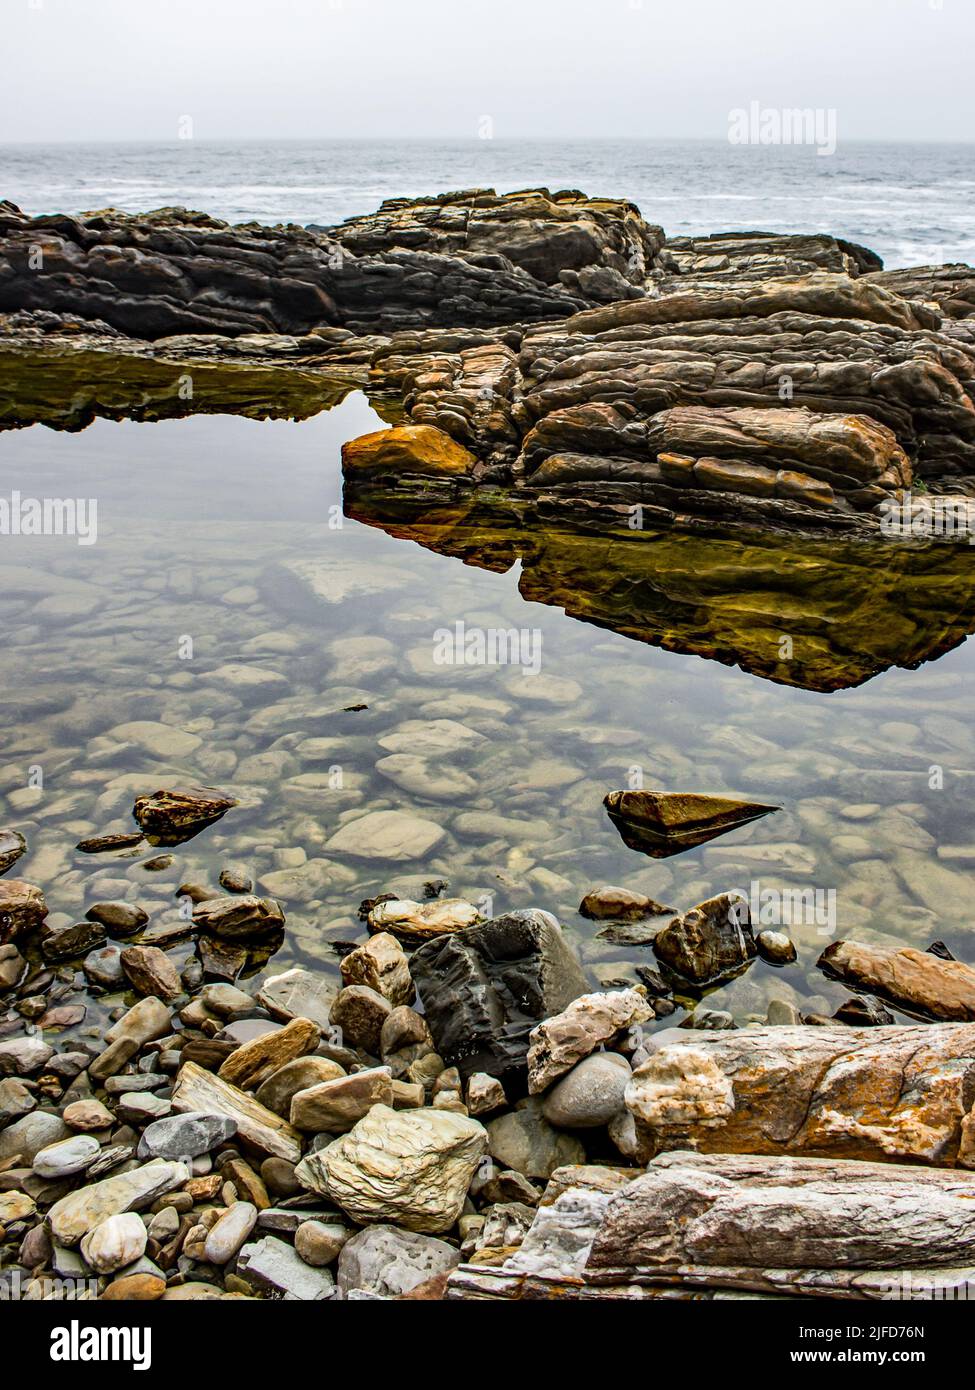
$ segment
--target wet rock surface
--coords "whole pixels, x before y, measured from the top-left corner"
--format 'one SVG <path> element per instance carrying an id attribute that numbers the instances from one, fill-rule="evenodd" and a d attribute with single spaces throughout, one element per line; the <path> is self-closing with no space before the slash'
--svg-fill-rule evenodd
<path id="1" fill-rule="evenodd" d="M 76 315 L 117 352 L 135 338 L 162 352 L 294 360 L 305 370 L 370 373 L 371 386 L 403 400 L 408 418 L 374 444 L 359 440 L 346 453 L 349 482 L 383 476 L 402 484 L 438 479 L 466 489 L 483 481 L 586 509 L 592 502 L 648 505 L 668 519 L 689 513 L 794 529 L 877 529 L 880 507 L 910 490 L 914 477 L 939 489 L 971 477 L 975 466 L 975 355 L 969 342 L 944 327 L 969 316 L 972 276 L 965 266 L 884 273 L 870 250 L 831 237 L 720 234 L 709 252 L 699 238 L 668 240 L 629 203 L 541 189 L 503 195 L 484 189 L 386 203 L 377 213 L 331 228 L 232 226 L 175 207 L 132 218 L 111 209 L 85 217 L 28 218 L 7 203 L 0 223 L 1 306 L 21 342 Z M 28 270 L 28 250 L 40 240 L 45 249 L 44 273 Z"/>

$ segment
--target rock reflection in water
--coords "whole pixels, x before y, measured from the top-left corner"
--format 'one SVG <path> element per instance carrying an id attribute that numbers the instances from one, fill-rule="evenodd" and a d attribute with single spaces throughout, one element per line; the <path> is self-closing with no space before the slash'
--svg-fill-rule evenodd
<path id="1" fill-rule="evenodd" d="M 562 608 L 568 615 L 666 650 L 703 656 L 785 685 L 823 692 L 852 688 L 893 667 L 914 668 L 955 648 L 975 629 L 975 568 L 966 547 L 736 531 L 732 534 L 703 534 L 700 530 L 640 531 L 571 528 L 502 500 L 494 507 L 482 498 L 433 503 L 392 490 L 353 488 L 346 480 L 345 511 L 356 520 L 469 564 L 503 573 L 520 561 L 519 591 L 526 600 Z"/>

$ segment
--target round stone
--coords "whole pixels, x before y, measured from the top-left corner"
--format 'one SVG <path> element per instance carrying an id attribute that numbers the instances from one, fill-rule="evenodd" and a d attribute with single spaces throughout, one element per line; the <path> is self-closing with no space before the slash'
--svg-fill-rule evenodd
<path id="1" fill-rule="evenodd" d="M 601 1052 L 583 1058 L 546 1095 L 543 1105 L 543 1115 L 553 1126 L 570 1129 L 595 1128 L 609 1123 L 624 1107 L 623 1095 L 631 1076 L 629 1061 L 617 1053 Z"/>
<path id="2" fill-rule="evenodd" d="M 86 1134 L 76 1134 L 45 1147 L 36 1154 L 32 1165 L 35 1173 L 44 1179 L 53 1180 L 67 1177 L 86 1170 L 98 1155 L 101 1147 L 98 1140 Z"/>

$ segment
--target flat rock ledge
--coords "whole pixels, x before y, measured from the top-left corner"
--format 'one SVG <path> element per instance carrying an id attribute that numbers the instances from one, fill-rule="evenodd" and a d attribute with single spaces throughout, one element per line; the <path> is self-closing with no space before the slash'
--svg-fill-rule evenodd
<path id="1" fill-rule="evenodd" d="M 122 356 L 167 366 L 157 380 L 131 386 L 135 408 L 168 414 L 214 408 L 305 414 L 335 401 L 335 383 L 364 386 L 377 401 L 395 401 L 402 425 L 350 444 L 344 457 L 348 492 L 434 495 L 502 489 L 529 507 L 552 506 L 626 525 L 636 507 L 648 509 L 646 524 L 668 525 L 687 515 L 799 531 L 877 533 L 883 521 L 911 531 L 916 507 L 946 496 L 965 511 L 975 492 L 975 270 L 965 265 L 886 273 L 871 251 L 829 236 L 738 234 L 670 241 L 626 200 L 588 197 L 576 191 L 477 189 L 384 203 L 377 213 L 333 227 L 230 225 L 178 207 L 132 217 L 111 208 L 79 216 L 28 217 L 10 203 L 0 203 L 0 353 L 24 378 L 0 403 L 0 423 L 23 424 L 35 416 L 71 423 L 120 410 L 118 393 L 98 382 Z M 235 368 L 201 387 L 200 404 L 179 404 L 171 367 L 187 360 Z M 51 378 L 32 387 L 38 351 L 83 386 L 52 402 Z"/>
<path id="2" fill-rule="evenodd" d="M 914 1167 L 805 1158 L 697 1154 L 688 1151 L 660 1156 L 636 1179 L 621 1170 L 580 1167 L 557 1170 L 519 1249 L 497 1269 L 462 1263 L 447 1279 L 446 1299 L 639 1299 L 678 1296 L 719 1297 L 730 1290 L 755 1296 L 882 1300 L 918 1297 L 966 1297 L 975 1284 L 975 1176 Z"/>

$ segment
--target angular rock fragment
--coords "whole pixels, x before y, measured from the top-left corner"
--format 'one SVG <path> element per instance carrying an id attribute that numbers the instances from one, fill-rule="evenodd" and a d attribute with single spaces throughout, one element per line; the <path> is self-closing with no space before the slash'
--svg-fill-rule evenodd
<path id="1" fill-rule="evenodd" d="M 132 946 L 122 950 L 120 959 L 123 970 L 134 988 L 142 995 L 152 995 L 165 1001 L 173 999 L 183 992 L 183 985 L 176 967 L 166 954 L 157 947 L 145 946 Z"/>
<path id="2" fill-rule="evenodd" d="M 647 791 L 615 791 L 607 794 L 603 801 L 609 816 L 627 846 L 656 858 L 665 858 L 698 846 L 716 837 L 778 810 L 775 806 L 704 795 Z"/>
<path id="3" fill-rule="evenodd" d="M 538 909 L 517 911 L 425 944 L 411 956 L 411 969 L 437 1049 L 447 1065 L 456 1065 L 465 1078 L 482 1071 L 506 1083 L 509 1076 L 518 1090 L 517 1078 L 526 1065 L 531 1029 L 541 1020 L 561 1011 L 587 990 L 586 981 L 554 918 Z"/>
<path id="4" fill-rule="evenodd" d="M 257 1002 L 278 1018 L 304 1017 L 316 1023 L 325 1032 L 329 1026 L 329 1015 L 341 982 L 334 976 L 316 973 L 302 967 L 296 967 L 264 980 L 256 995 Z"/>
<path id="5" fill-rule="evenodd" d="M 363 945 L 356 948 L 342 959 L 340 968 L 344 985 L 365 985 L 377 991 L 395 1007 L 412 1003 L 415 997 L 415 991 L 406 954 L 393 935 L 383 932 L 374 935 Z"/>
<path id="6" fill-rule="evenodd" d="M 751 929 L 748 903 L 743 897 L 723 894 L 699 905 L 667 924 L 654 938 L 653 949 L 657 957 L 680 981 L 693 988 L 699 988 L 734 976 L 747 967 L 758 953 Z"/>
<path id="7" fill-rule="evenodd" d="M 335 998 L 329 1016 L 332 1031 L 338 1029 L 343 1045 L 359 1048 L 374 1056 L 380 1052 L 382 1030 L 392 1010 L 390 1002 L 376 990 L 364 985 L 349 985 L 342 989 Z"/>
<path id="8" fill-rule="evenodd" d="M 532 1095 L 542 1092 L 597 1048 L 609 1043 L 626 1029 L 653 1019 L 654 1014 L 643 990 L 628 989 L 617 991 L 585 994 L 575 1000 L 562 1012 L 545 1020 L 532 1030 L 527 1061 L 529 1090 Z"/>
<path id="9" fill-rule="evenodd" d="M 172 1094 L 173 1109 L 181 1113 L 194 1112 L 226 1116 L 235 1122 L 241 1137 L 267 1155 L 272 1155 L 296 1164 L 301 1156 L 301 1139 L 297 1132 L 284 1120 L 238 1088 L 223 1081 L 195 1063 L 188 1061 L 180 1068 Z"/>
<path id="10" fill-rule="evenodd" d="M 186 787 L 160 790 L 138 798 L 134 806 L 133 814 L 149 844 L 168 846 L 184 843 L 218 820 L 238 802 L 215 788 L 207 787 Z"/>
<path id="11" fill-rule="evenodd" d="M 460 1214 L 471 1178 L 486 1148 L 487 1134 L 479 1122 L 447 1111 L 427 1109 L 398 1112 L 377 1104 L 350 1132 L 323 1149 L 305 1156 L 295 1172 L 301 1184 L 331 1199 L 361 1225 L 387 1221 L 411 1231 L 438 1233 L 449 1229 Z"/>
<path id="12" fill-rule="evenodd" d="M 237 1269 L 238 1275 L 265 1295 L 291 1301 L 320 1301 L 334 1297 L 334 1278 L 328 1269 L 313 1268 L 304 1262 L 289 1243 L 274 1236 L 265 1236 L 261 1240 L 243 1246 L 238 1257 Z"/>
<path id="13" fill-rule="evenodd" d="M 314 1051 L 321 1040 L 321 1034 L 317 1025 L 306 1019 L 296 1018 L 283 1027 L 276 1027 L 246 1042 L 232 1053 L 221 1066 L 218 1074 L 220 1079 L 243 1090 L 255 1090 L 284 1064 Z"/>

